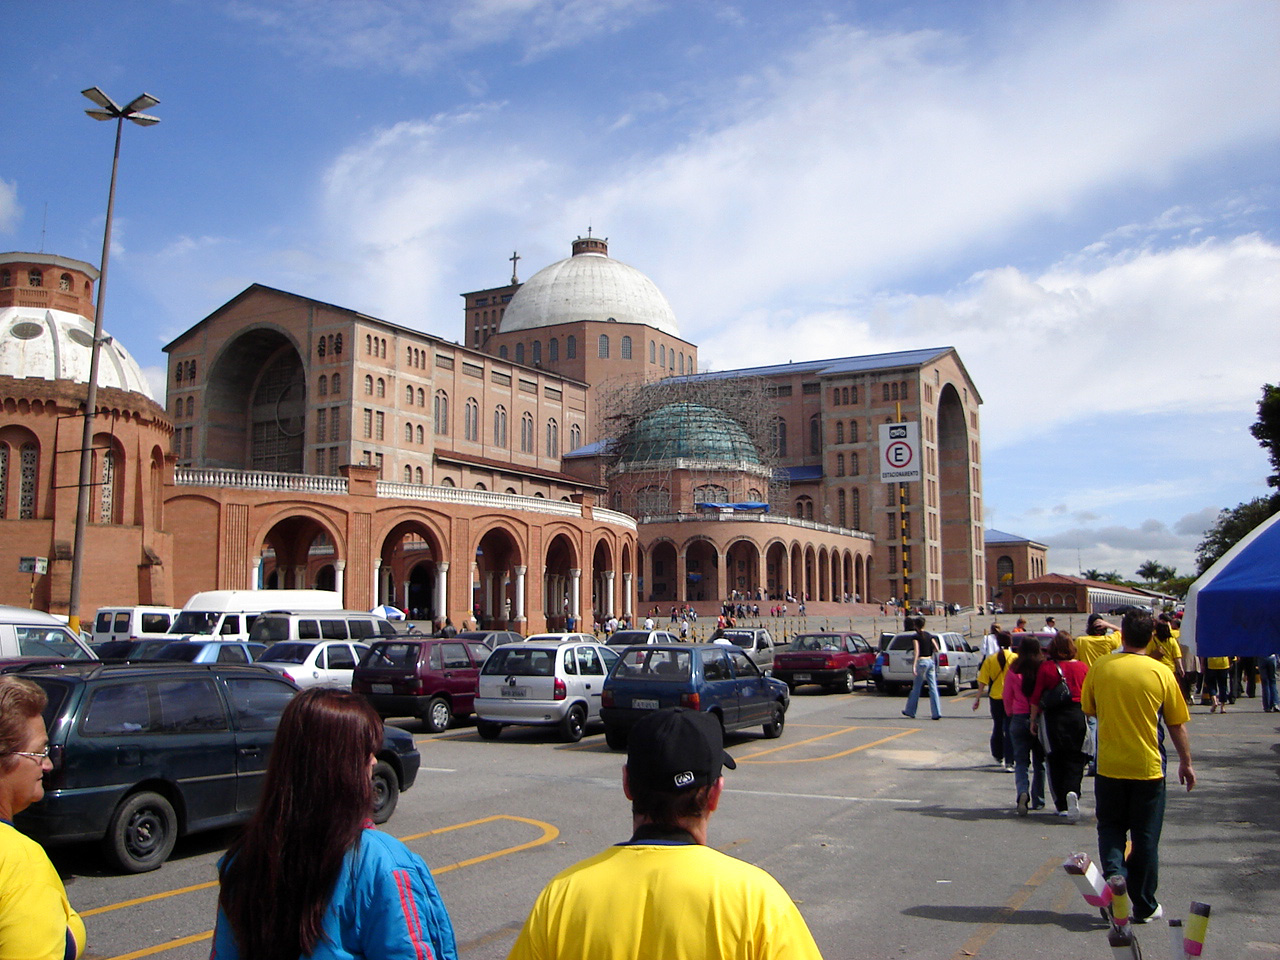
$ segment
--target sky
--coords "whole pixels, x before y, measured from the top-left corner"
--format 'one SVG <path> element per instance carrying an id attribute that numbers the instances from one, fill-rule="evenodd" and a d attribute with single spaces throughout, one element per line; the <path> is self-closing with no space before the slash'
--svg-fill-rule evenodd
<path id="1" fill-rule="evenodd" d="M 980 392 L 986 526 L 1048 544 L 1052 572 L 1134 571 L 1147 558 L 1192 574 L 1195 547 L 1219 511 L 1267 492 L 1268 459 L 1249 433 L 1263 384 L 1280 382 L 1280 10 L 1273 0 L 826 2 L 819 0 L 169 0 L 6 0 L 0 88 L 10 116 L 0 147 L 0 248 L 100 261 L 114 129 L 86 118 L 80 90 L 97 85 L 122 104 L 144 91 L 158 98 L 159 126 L 124 129 L 104 323 L 163 392 L 165 344 L 256 281 L 454 340 L 463 337 L 461 292 L 505 284 L 516 250 L 522 279 L 560 259 L 588 228 L 662 288 L 706 370 L 954 345 Z"/>

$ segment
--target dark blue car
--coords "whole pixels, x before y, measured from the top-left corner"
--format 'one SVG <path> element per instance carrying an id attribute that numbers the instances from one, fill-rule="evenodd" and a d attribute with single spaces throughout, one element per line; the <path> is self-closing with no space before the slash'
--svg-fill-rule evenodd
<path id="1" fill-rule="evenodd" d="M 712 713 L 719 718 L 726 732 L 760 725 L 766 738 L 781 737 L 790 696 L 786 683 L 763 675 L 742 649 L 732 644 L 649 644 L 627 648 L 604 682 L 600 715 L 605 725 L 606 741 L 612 749 L 625 749 L 630 726 L 649 711 L 676 705 Z"/>

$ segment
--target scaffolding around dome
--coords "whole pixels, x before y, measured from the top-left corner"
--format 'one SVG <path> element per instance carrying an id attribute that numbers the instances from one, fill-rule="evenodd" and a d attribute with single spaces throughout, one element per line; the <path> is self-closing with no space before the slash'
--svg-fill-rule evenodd
<path id="1" fill-rule="evenodd" d="M 607 443 L 606 472 L 614 508 L 646 520 L 732 509 L 745 509 L 754 512 L 788 512 L 788 474 L 778 463 L 775 429 L 776 402 L 766 381 L 753 375 L 709 382 L 673 377 L 646 383 L 619 379 L 602 384 L 598 396 L 596 435 L 611 438 Z"/>

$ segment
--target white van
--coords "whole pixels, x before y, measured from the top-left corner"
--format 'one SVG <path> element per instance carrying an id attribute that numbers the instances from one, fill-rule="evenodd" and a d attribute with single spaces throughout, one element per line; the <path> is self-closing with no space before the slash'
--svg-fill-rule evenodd
<path id="1" fill-rule="evenodd" d="M 181 611 L 176 608 L 161 606 L 132 606 L 128 607 L 105 607 L 98 610 L 94 620 L 92 632 L 92 643 L 96 644 L 116 640 L 164 639 Z"/>
<path id="2" fill-rule="evenodd" d="M 63 622 L 49 613 L 18 607 L 0 605 L 0 658 L 41 658 L 96 659 L 89 647 Z"/>
<path id="3" fill-rule="evenodd" d="M 248 640 L 250 630 L 257 616 L 268 611 L 339 611 L 343 607 L 338 592 L 312 589 L 282 589 L 278 590 L 216 590 L 197 593 L 188 600 L 169 631 L 174 638 L 216 637 L 226 640 Z"/>

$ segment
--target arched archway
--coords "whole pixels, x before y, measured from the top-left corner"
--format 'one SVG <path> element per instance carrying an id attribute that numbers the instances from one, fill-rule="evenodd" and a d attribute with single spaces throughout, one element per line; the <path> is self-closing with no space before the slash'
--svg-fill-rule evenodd
<path id="1" fill-rule="evenodd" d="M 766 590 L 767 597 L 772 600 L 780 600 L 784 596 L 787 586 L 789 571 L 788 552 L 785 544 L 779 541 L 774 541 L 768 545 L 765 552 Z"/>
<path id="2" fill-rule="evenodd" d="M 336 533 L 318 516 L 306 514 L 295 514 L 277 519 L 268 529 L 262 539 L 257 555 L 259 559 L 258 584 L 263 589 L 319 589 L 318 574 L 322 567 L 336 561 Z"/>
<path id="3" fill-rule="evenodd" d="M 203 433 L 204 450 L 195 452 L 197 460 L 208 466 L 299 473 L 304 471 L 306 386 L 304 365 L 297 344 L 280 330 L 265 326 L 246 331 L 227 344 L 211 366 L 204 400 L 205 426 Z"/>
<path id="4" fill-rule="evenodd" d="M 522 552 L 514 534 L 501 526 L 494 526 L 482 536 L 475 552 L 476 583 L 473 587 L 473 598 L 477 593 L 480 600 L 472 602 L 472 612 L 474 616 L 478 605 L 481 624 L 487 628 L 513 629 L 520 633 L 527 618 L 526 569 L 522 563 Z"/>
<path id="5" fill-rule="evenodd" d="M 581 561 L 574 541 L 567 534 L 559 533 L 553 536 L 546 550 L 544 561 L 543 608 L 548 630 L 577 630 L 581 625 L 576 621 L 580 617 Z M 568 623 L 571 613 L 574 621 L 572 628 Z M 573 571 L 577 571 L 578 577 L 573 577 Z"/>
<path id="6" fill-rule="evenodd" d="M 712 542 L 702 537 L 687 542 L 684 547 L 687 594 L 690 600 L 703 601 L 724 601 L 719 589 L 719 552 Z"/>
<path id="7" fill-rule="evenodd" d="M 619 591 L 621 586 L 615 580 L 615 566 L 613 552 L 606 540 L 599 540 L 594 547 L 592 560 L 592 612 L 596 622 L 602 623 L 610 617 L 620 615 L 622 608 Z"/>
<path id="8" fill-rule="evenodd" d="M 760 552 L 758 546 L 751 540 L 743 538 L 732 542 L 726 550 L 727 587 L 730 598 L 754 600 L 759 586 Z"/>
<path id="9" fill-rule="evenodd" d="M 955 386 L 947 383 L 940 392 L 938 406 L 939 505 L 943 600 L 967 606 L 977 603 L 982 598 L 973 596 L 974 531 L 981 518 L 975 516 L 974 463 L 972 459 L 968 424 L 963 402 Z"/>
<path id="10" fill-rule="evenodd" d="M 411 619 L 434 621 L 448 616 L 448 610 L 440 607 L 440 596 L 446 571 L 440 568 L 439 561 L 447 556 L 439 533 L 419 518 L 406 518 L 391 528 L 383 538 L 375 573 L 376 603 L 387 603 L 404 610 Z"/>
<path id="11" fill-rule="evenodd" d="M 644 596 L 650 601 L 658 603 L 675 603 L 683 598 L 677 589 L 677 554 L 675 545 L 670 540 L 664 539 L 651 545 L 648 558 L 651 582 L 644 584 Z"/>

